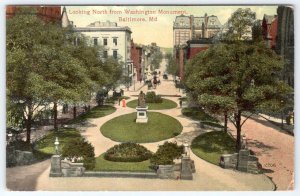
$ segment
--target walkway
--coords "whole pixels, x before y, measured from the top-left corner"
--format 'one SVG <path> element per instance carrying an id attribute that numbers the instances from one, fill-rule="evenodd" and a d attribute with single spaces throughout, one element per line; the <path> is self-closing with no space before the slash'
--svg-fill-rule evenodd
<path id="1" fill-rule="evenodd" d="M 247 174 L 230 170 L 226 170 L 202 160 L 191 153 L 191 158 L 195 161 L 196 173 L 192 176 L 194 177 L 193 181 L 185 181 L 153 179 L 121 178 L 49 178 L 50 167 L 46 170 L 38 177 L 37 182 L 36 190 L 120 190 L 138 190 L 136 191 L 145 190 L 171 190 L 175 191 L 186 190 L 267 190 L 273 190 L 274 187 L 271 181 L 264 175 Z M 111 115 L 96 119 L 89 120 L 90 124 L 93 125 L 82 129 L 81 133 L 95 148 L 95 154 L 98 156 L 117 143 L 112 141 L 101 134 L 99 130 L 102 125 L 109 120 L 117 116 L 130 113 L 135 111 L 135 109 L 129 108 L 124 108 L 117 105 L 117 111 Z M 178 120 L 183 126 L 182 134 L 168 141 L 176 141 L 180 144 L 186 141 L 190 143 L 195 136 L 210 130 L 204 130 L 200 128 L 197 122 L 185 117 L 181 115 L 181 109 L 177 107 L 174 109 L 156 111 L 172 116 Z M 164 81 L 161 79 L 162 83 L 155 91 L 160 94 L 167 94 L 172 95 L 181 94 L 174 86 L 173 82 L 169 81 Z M 142 144 L 155 153 L 158 146 L 165 141 L 159 141 L 161 142 Z M 129 91 L 124 93 L 127 96 L 136 95 L 140 92 Z M 178 98 L 174 97 L 170 97 L 171 100 L 178 102 Z M 141 89 L 145 92 L 147 91 L 146 86 Z M 131 100 L 137 98 L 131 96 Z M 166 65 L 164 61 L 162 65 Z"/>
<path id="2" fill-rule="evenodd" d="M 243 130 L 242 134 L 246 134 L 248 146 L 251 150 L 253 150 L 258 157 L 260 162 L 265 170 L 265 174 L 271 178 L 277 186 L 277 190 L 287 190 L 293 178 L 294 168 L 294 137 L 285 133 L 278 131 L 279 128 L 273 124 L 262 117 L 258 117 L 257 119 L 248 119 L 241 129 Z M 235 130 L 234 126 L 230 123 L 228 127 L 232 130 Z M 237 132 L 233 131 L 231 133 L 235 136 Z"/>

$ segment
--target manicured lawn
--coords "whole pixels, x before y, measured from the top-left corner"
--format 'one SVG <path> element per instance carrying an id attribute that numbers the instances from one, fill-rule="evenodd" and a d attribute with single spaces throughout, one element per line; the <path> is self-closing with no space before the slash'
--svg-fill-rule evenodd
<path id="1" fill-rule="evenodd" d="M 139 172 L 137 171 L 144 172 L 150 172 L 154 170 L 150 169 L 150 161 L 148 160 L 140 162 L 117 162 L 109 161 L 104 159 L 104 154 L 103 154 L 96 158 L 96 164 L 94 169 L 92 170 L 97 171 L 134 171 Z"/>
<path id="2" fill-rule="evenodd" d="M 202 134 L 197 137 L 192 141 L 192 145 L 191 148 L 194 154 L 203 159 L 207 161 L 216 165 L 219 165 L 220 156 L 223 154 L 230 154 L 235 152 L 235 141 L 231 136 L 226 133 L 222 131 L 212 131 L 214 132 L 210 132 Z"/>
<path id="3" fill-rule="evenodd" d="M 151 110 L 155 110 L 170 109 L 175 108 L 177 107 L 177 103 L 174 102 L 174 101 L 166 99 L 163 98 L 163 102 L 161 103 L 146 103 L 147 106 L 148 104 L 148 109 Z M 133 100 L 127 103 L 126 105 L 131 108 L 136 108 L 137 106 L 137 99 L 135 100 Z"/>
<path id="4" fill-rule="evenodd" d="M 122 142 L 129 142 L 142 143 L 155 142 L 171 138 L 176 136 L 180 134 L 183 128 L 179 121 L 172 117 L 167 115 L 156 112 L 148 112 L 148 123 L 135 123 L 136 117 L 136 112 L 128 114 L 124 115 L 115 118 L 105 123 L 100 129 L 100 130 L 104 136 L 109 138 L 115 141 Z"/>
<path id="5" fill-rule="evenodd" d="M 112 106 L 106 105 L 102 105 L 104 106 L 97 106 L 93 108 L 89 111 L 81 115 L 80 115 L 76 118 L 68 122 L 70 124 L 74 124 L 86 121 L 89 118 L 98 118 L 111 114 L 116 111 L 116 108 Z"/>
<path id="6" fill-rule="evenodd" d="M 78 130 L 70 128 L 62 128 L 57 131 L 58 132 L 53 131 L 49 132 L 50 133 L 36 143 L 36 150 L 37 150 L 43 153 L 50 154 L 55 154 L 55 150 L 54 143 L 56 137 L 58 137 L 59 143 L 60 143 L 59 148 L 61 150 L 63 148 L 64 144 L 68 143 L 71 139 L 76 138 L 81 138 L 81 136 Z"/>
<path id="7" fill-rule="evenodd" d="M 182 113 L 183 115 L 191 118 L 195 120 L 206 121 L 217 122 L 219 121 L 215 118 L 211 116 L 204 111 L 200 108 L 193 107 L 191 108 L 184 108 L 182 109 Z"/>

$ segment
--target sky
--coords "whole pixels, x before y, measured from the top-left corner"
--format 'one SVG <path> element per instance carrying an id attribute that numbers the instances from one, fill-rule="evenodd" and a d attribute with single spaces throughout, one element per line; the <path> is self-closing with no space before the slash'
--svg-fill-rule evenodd
<path id="1" fill-rule="evenodd" d="M 127 26 L 131 28 L 132 32 L 132 37 L 135 43 L 146 45 L 155 42 L 162 47 L 172 47 L 173 43 L 173 23 L 177 15 L 181 15 L 174 13 L 168 13 L 165 11 L 177 11 L 186 15 L 202 16 L 206 13 L 209 15 L 217 15 L 222 25 L 226 22 L 233 12 L 239 8 L 249 8 L 256 13 L 256 19 L 262 19 L 264 14 L 271 15 L 276 15 L 277 6 L 66 6 L 69 19 L 78 27 L 84 27 L 93 22 L 98 21 L 104 22 L 108 20 L 112 22 L 117 22 L 118 26 Z M 144 18 L 146 21 L 120 21 L 120 17 L 125 18 Z M 145 13 L 141 14 L 134 14 L 136 13 L 127 14 L 125 10 L 137 10 Z M 157 18 L 157 20 L 150 22 L 149 17 Z M 160 9 L 164 12 L 159 12 Z M 145 12 L 151 13 L 149 15 Z"/>

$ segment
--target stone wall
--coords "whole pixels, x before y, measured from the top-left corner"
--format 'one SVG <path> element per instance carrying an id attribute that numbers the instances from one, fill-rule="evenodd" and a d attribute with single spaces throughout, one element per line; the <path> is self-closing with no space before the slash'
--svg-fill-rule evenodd
<path id="1" fill-rule="evenodd" d="M 225 169 L 235 169 L 239 171 L 257 174 L 261 172 L 260 171 L 258 167 L 258 158 L 253 155 L 250 154 L 250 150 L 248 150 L 242 149 L 244 150 L 240 150 L 239 153 L 229 154 L 225 154 L 221 155 L 220 160 L 220 166 Z"/>
<path id="2" fill-rule="evenodd" d="M 36 160 L 32 152 L 27 151 L 15 150 L 16 149 L 12 146 L 8 147 L 7 146 L 6 153 L 6 159 L 7 167 L 17 166 L 28 165 L 32 164 L 36 162 Z"/>

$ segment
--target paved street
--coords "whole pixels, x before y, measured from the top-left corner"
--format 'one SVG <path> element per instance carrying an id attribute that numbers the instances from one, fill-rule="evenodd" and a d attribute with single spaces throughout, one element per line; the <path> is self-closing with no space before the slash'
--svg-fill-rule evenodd
<path id="1" fill-rule="evenodd" d="M 45 169 L 36 175 L 31 177 L 36 179 L 34 190 L 146 190 L 219 190 L 273 190 L 274 186 L 267 176 L 262 174 L 257 175 L 222 169 L 218 166 L 209 163 L 197 157 L 191 152 L 191 157 L 195 162 L 196 172 L 193 176 L 193 181 L 164 180 L 158 179 L 116 178 L 49 178 L 50 164 L 42 169 Z M 250 119 L 244 126 L 244 130 L 249 140 L 249 144 L 250 148 L 257 152 L 263 166 L 268 163 L 277 165 L 269 170 L 268 176 L 272 177 L 278 188 L 285 190 L 290 179 L 293 168 L 293 155 L 294 139 L 293 137 L 277 131 L 263 119 L 257 122 Z M 95 154 L 98 156 L 117 143 L 110 140 L 102 135 L 99 129 L 103 124 L 114 117 L 133 112 L 136 110 L 131 108 L 126 108 L 116 105 L 117 111 L 111 115 L 96 119 L 89 120 L 91 126 L 81 130 L 81 134 L 95 147 Z M 186 141 L 191 142 L 193 138 L 210 130 L 206 129 L 200 128 L 197 122 L 185 117 L 181 113 L 181 108 L 177 108 L 157 111 L 174 117 L 183 125 L 183 132 L 178 136 L 168 141 L 177 141 L 179 144 Z M 161 78 L 162 84 L 158 86 L 155 91 L 159 94 L 170 95 L 180 95 L 183 93 L 174 88 L 174 84 L 171 80 L 165 81 Z M 14 176 L 18 170 L 22 170 L 26 167 L 20 167 L 16 168 L 11 168 L 7 169 L 7 179 L 9 185 L 14 180 Z M 161 142 L 142 144 L 150 150 L 155 152 L 159 144 L 161 144 L 165 141 L 159 141 Z M 126 96 L 136 95 L 140 92 L 131 90 L 124 92 Z M 178 97 L 164 97 L 174 101 L 178 103 Z M 163 73 L 165 66 L 165 61 L 162 62 L 161 72 Z M 147 91 L 147 87 L 145 86 L 140 90 Z M 39 167 L 33 166 L 25 166 L 28 167 L 33 167 L 37 169 Z M 138 97 L 131 97 L 131 100 Z M 41 165 L 46 163 L 42 161 Z"/>

